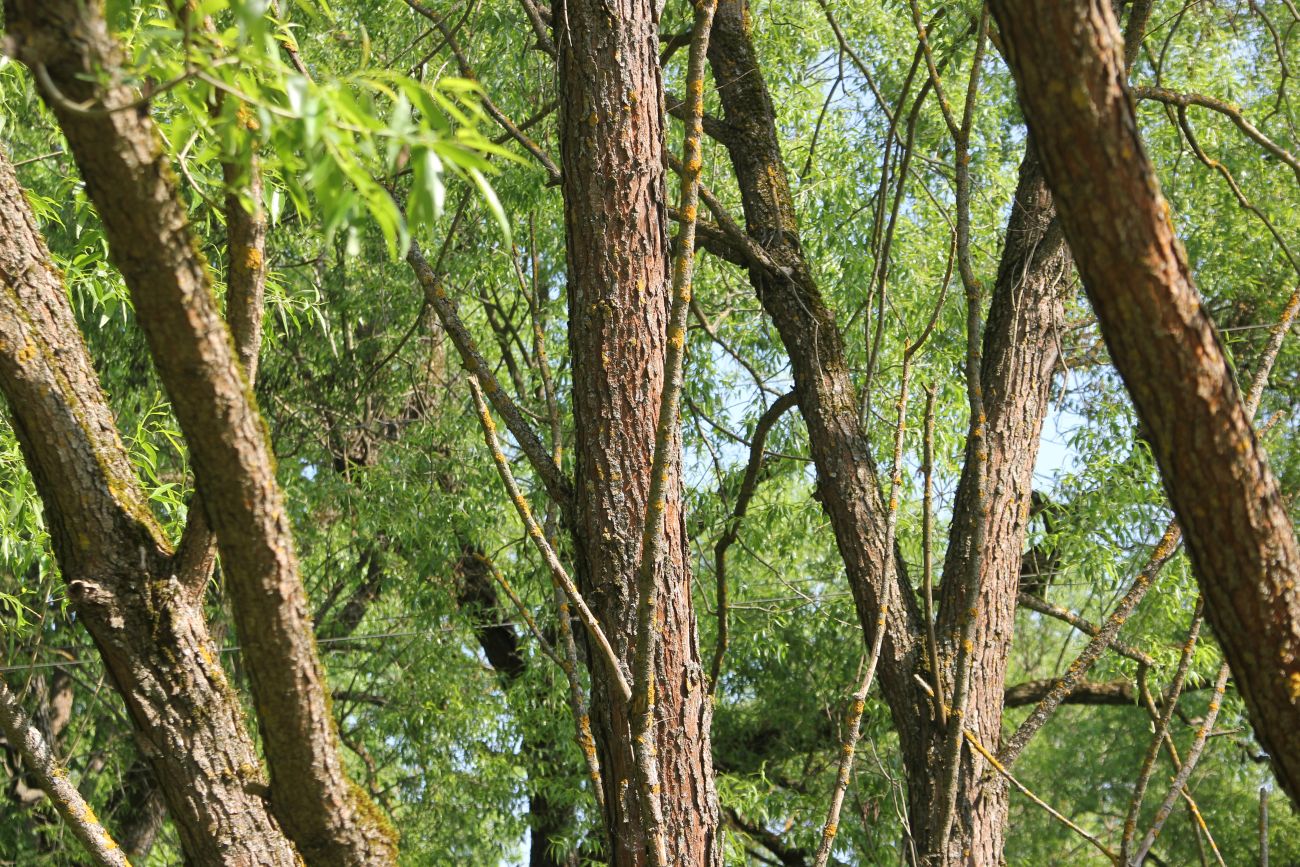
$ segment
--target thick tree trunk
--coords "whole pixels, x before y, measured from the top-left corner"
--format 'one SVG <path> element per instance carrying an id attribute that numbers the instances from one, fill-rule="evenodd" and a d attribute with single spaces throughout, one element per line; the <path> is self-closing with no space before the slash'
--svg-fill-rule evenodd
<path id="1" fill-rule="evenodd" d="M 227 683 L 198 604 L 187 591 L 138 485 L 76 324 L 64 287 L 40 237 L 10 164 L 0 157 L 0 388 L 9 402 L 17 435 L 43 503 L 52 545 L 78 617 L 91 634 L 135 726 L 137 743 L 159 781 L 188 859 L 197 865 L 245 864 L 294 865 L 298 857 L 267 809 L 261 765 L 245 726 L 238 699 Z"/>
<path id="2" fill-rule="evenodd" d="M 572 358 L 576 434 L 575 537 L 582 588 L 620 657 L 631 667 L 635 639 L 636 581 L 664 368 L 669 291 L 662 85 L 658 61 L 658 18 L 653 0 L 557 0 L 553 8 L 559 53 L 561 129 L 569 285 L 569 335 Z M 659 621 L 654 664 L 662 813 L 669 860 L 671 864 L 714 865 L 722 863 L 709 737 L 710 703 L 705 689 L 691 598 L 689 558 L 682 508 L 678 458 L 673 458 L 666 492 L 666 555 L 656 567 Z M 646 840 L 638 798 L 628 708 L 599 662 L 592 665 L 595 732 L 606 783 L 607 825 L 614 837 L 611 864 L 646 864 Z"/>
<path id="3" fill-rule="evenodd" d="M 211 279 L 187 221 L 161 141 L 145 110 L 82 111 L 65 100 L 118 109 L 135 101 L 135 90 L 120 84 L 120 52 L 107 30 L 100 5 L 73 0 L 5 0 L 6 23 L 19 55 L 36 71 L 104 225 L 113 262 L 122 272 L 157 368 L 187 442 L 208 523 L 217 537 L 271 776 L 271 802 L 275 815 L 306 861 L 326 866 L 391 864 L 396 854 L 395 834 L 367 795 L 346 777 L 301 583 L 283 496 L 276 481 L 265 430 L 211 292 Z"/>
<path id="4" fill-rule="evenodd" d="M 1060 212 L 1062 223 L 1112 358 L 1145 427 L 1207 604 L 1205 610 L 1230 665 L 1259 739 L 1270 756 L 1281 786 L 1295 802 L 1300 800 L 1300 549 L 1277 483 L 1242 402 L 1216 332 L 1199 298 L 1151 163 L 1144 150 L 1126 80 L 1122 38 L 1109 0 L 995 0 L 992 5 L 1025 112 Z"/>

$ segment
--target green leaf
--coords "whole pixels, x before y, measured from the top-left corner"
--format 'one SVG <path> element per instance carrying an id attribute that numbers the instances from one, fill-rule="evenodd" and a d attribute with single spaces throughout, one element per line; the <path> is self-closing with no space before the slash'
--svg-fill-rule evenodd
<path id="1" fill-rule="evenodd" d="M 476 168 L 469 168 L 467 172 L 478 188 L 488 206 L 500 229 L 505 243 L 508 247 L 512 242 L 512 234 L 509 220 L 495 191 L 480 170 Z"/>

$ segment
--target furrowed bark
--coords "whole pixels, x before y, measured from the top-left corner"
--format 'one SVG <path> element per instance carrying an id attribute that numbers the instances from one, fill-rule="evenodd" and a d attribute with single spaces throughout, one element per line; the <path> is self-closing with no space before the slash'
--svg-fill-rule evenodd
<path id="1" fill-rule="evenodd" d="M 656 700 L 654 661 L 658 628 L 656 578 L 667 544 L 665 521 L 671 471 L 680 464 L 680 433 L 679 410 L 684 381 L 686 346 L 686 321 L 692 295 L 702 153 L 703 92 L 707 47 L 717 0 L 696 0 L 687 72 L 689 115 L 684 136 L 680 203 L 681 221 L 673 260 L 664 367 L 664 384 L 661 388 L 645 514 L 636 577 L 637 606 L 633 658 L 632 734 L 643 819 L 655 865 L 669 865 L 664 833 L 663 811 L 659 801 L 660 776 L 657 747 Z"/>
<path id="2" fill-rule="evenodd" d="M 68 142 L 109 239 L 111 259 L 123 274 L 160 376 L 187 441 L 207 519 L 217 538 L 246 662 L 271 777 L 271 804 L 275 815 L 304 858 L 314 865 L 392 864 L 397 850 L 394 832 L 363 791 L 346 777 L 313 636 L 283 497 L 277 484 L 265 429 L 211 292 L 211 279 L 188 224 L 160 138 L 145 110 L 112 110 L 135 102 L 135 90 L 120 84 L 120 51 L 108 32 L 98 3 L 6 0 L 6 22 L 20 58 L 32 68 Z"/>
<path id="3" fill-rule="evenodd" d="M 552 6 L 559 59 L 562 168 L 569 281 L 569 336 L 573 370 L 576 476 L 573 528 L 581 587 L 621 659 L 632 662 L 638 597 L 636 582 L 661 393 L 664 388 L 669 292 L 662 80 L 659 72 L 657 4 L 648 0 L 559 0 Z M 718 865 L 722 854 L 708 732 L 710 709 L 696 635 L 679 471 L 680 430 L 674 419 L 664 496 L 662 553 L 653 576 L 657 631 L 649 683 L 655 693 L 655 736 L 666 861 L 671 864 Z M 617 695 L 606 666 L 592 664 L 594 726 L 605 783 L 606 823 L 614 839 L 611 864 L 647 864 L 646 819 L 638 802 L 629 705 Z"/>
<path id="4" fill-rule="evenodd" d="M 0 387 L 9 403 L 15 430 L 42 500 L 54 552 L 78 618 L 91 634 L 134 725 L 137 744 L 159 782 L 188 860 L 197 865 L 246 864 L 293 865 L 298 857 L 259 793 L 264 787 L 258 755 L 245 729 L 238 699 L 227 684 L 201 610 L 176 577 L 172 557 L 132 471 L 58 273 L 50 258 L 9 163 L 0 157 Z"/>
<path id="5" fill-rule="evenodd" d="M 984 334 L 980 378 L 986 417 L 983 507 L 987 524 L 979 567 L 978 598 L 968 607 L 961 596 L 961 578 L 969 567 L 975 516 L 982 506 L 974 488 L 975 444 L 968 444 L 956 498 L 941 587 L 936 628 L 943 658 L 953 659 L 959 626 L 971 607 L 976 611 L 970 658 L 973 671 L 963 724 L 977 733 L 981 743 L 995 749 L 1000 742 L 1006 667 L 1012 638 L 1034 466 L 1058 353 L 1055 332 L 1063 323 L 1062 291 L 1070 275 L 1071 261 L 1040 166 L 1030 145 L 1023 160 Z M 957 815 L 949 857 L 969 850 L 976 863 L 999 864 L 1004 844 L 1009 791 L 1001 776 L 983 777 L 984 763 L 978 753 L 968 752 L 963 758 Z M 951 683 L 951 673 L 945 672 L 944 683 Z"/>
<path id="6" fill-rule="evenodd" d="M 1144 151 L 1126 84 L 1122 41 L 1111 6 L 1104 0 L 996 0 L 992 3 L 1027 118 L 1107 347 L 1142 419 L 1206 601 L 1207 614 L 1234 674 L 1256 732 L 1286 793 L 1295 801 L 1300 797 L 1300 566 L 1300 551 L 1276 480 L 1249 419 L 1213 325 L 1201 303 L 1151 163 Z"/>

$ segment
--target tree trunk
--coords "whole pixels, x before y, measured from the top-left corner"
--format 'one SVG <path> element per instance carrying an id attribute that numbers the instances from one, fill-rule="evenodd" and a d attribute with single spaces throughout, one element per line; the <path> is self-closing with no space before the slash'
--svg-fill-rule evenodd
<path id="1" fill-rule="evenodd" d="M 1207 603 L 1206 612 L 1234 674 L 1260 742 L 1268 752 L 1280 784 L 1293 801 L 1300 801 L 1300 570 L 1300 551 L 1277 483 L 1242 402 L 1216 331 L 1199 298 L 1151 163 L 1144 150 L 1126 80 L 1122 38 L 1109 0 L 996 0 L 992 4 L 1025 113 L 1059 209 L 1063 225 L 1112 358 L 1143 422 L 1172 506 L 1184 532 L 1191 561 Z"/>
<path id="2" fill-rule="evenodd" d="M 109 33 L 99 3 L 5 0 L 5 15 L 10 37 L 23 61 L 36 71 L 106 230 L 111 258 L 123 275 L 159 374 L 186 439 L 207 521 L 216 535 L 241 640 L 271 779 L 270 802 L 277 819 L 305 859 L 319 865 L 381 865 L 396 860 L 396 834 L 369 797 L 346 776 L 297 565 L 289 520 L 275 474 L 264 427 L 211 291 L 211 278 L 188 224 L 162 144 L 146 110 L 122 110 L 138 98 L 134 89 L 121 84 L 120 50 Z M 95 111 L 80 110 L 68 100 L 102 107 Z"/>
<path id="3" fill-rule="evenodd" d="M 576 442 L 574 532 L 582 590 L 621 658 L 631 667 L 635 639 L 636 581 L 660 397 L 663 386 L 669 292 L 662 84 L 658 61 L 658 18 L 653 0 L 559 0 L 553 5 L 559 55 L 562 154 L 569 281 L 569 339 L 572 356 Z M 659 619 L 654 663 L 662 810 L 670 864 L 720 865 L 722 853 L 709 740 L 710 708 L 699 655 L 679 473 L 680 439 L 677 433 L 667 486 L 665 555 L 656 568 Z M 628 708 L 598 659 L 592 666 L 593 716 L 606 787 L 607 823 L 614 837 L 611 864 L 646 864 L 646 839 L 639 807 Z"/>
<path id="4" fill-rule="evenodd" d="M 263 772 L 236 696 L 227 683 L 197 601 L 184 588 L 168 548 L 134 476 L 63 287 L 9 163 L 0 156 L 0 388 L 9 402 L 16 434 L 44 505 L 45 522 L 75 612 L 92 636 L 135 727 L 137 744 L 159 781 L 188 859 L 196 865 L 245 864 L 295 865 L 298 857 L 263 800 Z"/>
<path id="5" fill-rule="evenodd" d="M 751 266 L 750 279 L 763 306 L 777 328 L 791 362 L 800 411 L 808 428 L 810 451 L 818 472 L 817 493 L 830 520 L 869 647 L 881 605 L 889 607 L 879 669 L 881 686 L 907 752 L 923 744 L 917 722 L 928 717 L 929 701 L 913 680 L 913 672 L 921 671 L 920 642 L 923 622 L 900 558 L 892 580 L 886 581 L 885 532 L 885 511 L 869 441 L 858 420 L 856 398 L 835 316 L 825 303 L 802 251 L 798 226 L 776 130 L 775 112 L 749 32 L 747 0 L 721 0 L 715 17 L 709 57 L 729 128 L 725 140 L 741 193 L 748 234 L 762 245 L 776 267 Z"/>
<path id="6" fill-rule="evenodd" d="M 1000 743 L 1005 681 L 1019 590 L 1021 564 L 1032 493 L 1032 477 L 1058 354 L 1057 332 L 1063 323 L 1062 289 L 1068 283 L 1071 261 L 1038 160 L 1029 142 L 1022 163 L 983 340 L 981 382 L 986 414 L 985 442 L 986 448 L 983 507 L 973 491 L 973 471 L 979 458 L 968 445 L 954 505 L 954 515 L 944 566 L 936 629 L 941 645 L 941 659 L 954 659 L 961 620 L 972 606 L 977 612 L 971 655 L 971 680 L 964 723 L 976 731 L 982 743 L 994 752 Z M 1002 776 L 987 773 L 986 763 L 971 751 L 964 750 L 948 863 L 1002 864 L 1009 792 Z M 983 511 L 987 524 L 980 564 L 979 597 L 971 607 L 962 597 L 961 584 L 969 564 L 974 517 Z M 910 759 L 910 773 L 926 773 L 920 756 Z M 953 687 L 950 665 L 944 681 L 947 690 Z M 936 837 L 941 829 L 931 827 L 929 836 Z"/>

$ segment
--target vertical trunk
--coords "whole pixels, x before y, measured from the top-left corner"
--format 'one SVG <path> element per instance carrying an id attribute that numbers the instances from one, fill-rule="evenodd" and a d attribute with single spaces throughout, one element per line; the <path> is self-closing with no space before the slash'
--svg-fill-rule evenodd
<path id="1" fill-rule="evenodd" d="M 1122 38 L 1109 0 L 996 0 L 992 3 L 1030 130 L 1034 137 L 1071 247 L 1112 358 L 1144 424 L 1171 503 L 1185 536 L 1193 567 L 1207 602 L 1206 612 L 1227 657 L 1261 743 L 1269 753 L 1281 786 L 1293 800 L 1300 799 L 1300 572 L 1300 550 L 1277 483 L 1242 402 L 1213 325 L 1201 303 L 1151 163 L 1144 150 L 1126 80 Z"/>
<path id="2" fill-rule="evenodd" d="M 1030 143 L 1023 159 L 983 341 L 981 379 L 986 415 L 985 511 L 987 523 L 980 567 L 979 594 L 971 660 L 971 682 L 964 722 L 995 752 L 1000 740 L 1006 671 L 1013 629 L 1025 532 L 1030 508 L 1032 476 L 1058 353 L 1055 331 L 1063 324 L 1062 288 L 1068 279 L 1071 261 L 1040 166 Z M 1008 791 L 1001 776 L 985 774 L 986 765 L 967 749 L 963 757 L 949 863 L 1002 864 Z M 968 448 L 955 502 L 950 541 L 945 560 L 936 631 L 943 643 L 941 658 L 955 657 L 955 638 L 966 609 L 960 587 L 969 562 L 973 522 L 980 506 L 972 488 L 975 457 Z M 908 776 L 936 772 L 912 756 Z M 946 672 L 945 687 L 952 687 L 952 675 Z"/>
<path id="3" fill-rule="evenodd" d="M 669 293 L 662 85 L 658 63 L 658 17 L 653 0 L 560 0 L 554 4 L 561 90 L 561 133 L 569 279 L 569 335 L 573 369 L 576 436 L 575 536 L 582 589 L 621 658 L 631 665 L 634 644 L 637 571 L 664 368 Z M 659 620 L 654 664 L 662 808 L 671 864 L 720 865 L 721 851 L 708 729 L 710 707 L 703 680 L 693 608 L 678 464 L 674 459 L 667 488 L 665 556 L 656 568 Z M 646 864 L 647 856 L 630 734 L 629 710 L 599 663 L 592 666 L 595 731 L 606 784 L 607 824 L 614 836 L 611 863 L 622 865 Z"/>
<path id="4" fill-rule="evenodd" d="M 91 634 L 134 723 L 137 743 L 159 782 L 188 859 L 196 865 L 247 864 L 294 865 L 298 857 L 264 802 L 262 769 L 236 697 L 225 680 L 198 603 L 187 593 L 132 471 L 61 282 L 36 228 L 11 166 L 0 157 L 0 388 L 10 404 L 15 430 L 44 505 L 44 514 L 57 560 L 78 618 Z"/>

